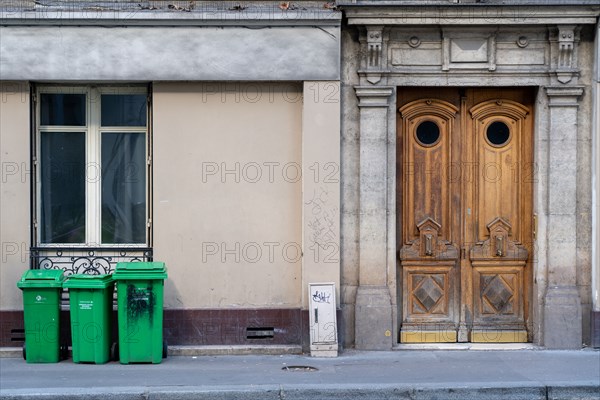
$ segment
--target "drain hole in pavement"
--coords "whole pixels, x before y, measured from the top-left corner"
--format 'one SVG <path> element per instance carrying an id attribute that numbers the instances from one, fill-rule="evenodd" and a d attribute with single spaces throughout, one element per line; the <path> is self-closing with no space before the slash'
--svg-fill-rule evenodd
<path id="1" fill-rule="evenodd" d="M 287 371 L 294 371 L 307 372 L 318 371 L 318 369 L 314 367 L 310 366 L 284 366 L 282 369 L 282 370 Z"/>

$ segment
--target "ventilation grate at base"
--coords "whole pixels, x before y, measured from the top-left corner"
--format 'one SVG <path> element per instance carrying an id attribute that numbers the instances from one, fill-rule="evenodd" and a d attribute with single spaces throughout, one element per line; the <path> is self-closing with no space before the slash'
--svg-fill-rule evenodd
<path id="1" fill-rule="evenodd" d="M 21 328 L 14 328 L 10 330 L 11 334 L 11 342 L 24 342 L 25 340 L 25 330 Z"/>
<path id="2" fill-rule="evenodd" d="M 246 339 L 272 339 L 274 336 L 274 327 L 246 327 Z"/>

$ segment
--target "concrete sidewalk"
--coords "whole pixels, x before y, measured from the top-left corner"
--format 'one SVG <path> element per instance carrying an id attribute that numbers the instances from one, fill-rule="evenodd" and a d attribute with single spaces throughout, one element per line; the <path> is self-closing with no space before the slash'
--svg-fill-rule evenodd
<path id="1" fill-rule="evenodd" d="M 460 351 L 434 350 L 407 350 L 384 352 L 363 352 L 347 350 L 335 359 L 319 359 L 304 355 L 172 356 L 157 365 L 140 364 L 126 365 L 112 362 L 104 365 L 74 364 L 69 360 L 54 364 L 27 364 L 20 358 L 0 358 L 0 399 L 249 399 L 311 399 L 455 399 L 459 400 L 512 399 L 534 400 L 561 399 L 600 399 L 600 351 L 590 349 L 578 351 L 522 350 Z"/>

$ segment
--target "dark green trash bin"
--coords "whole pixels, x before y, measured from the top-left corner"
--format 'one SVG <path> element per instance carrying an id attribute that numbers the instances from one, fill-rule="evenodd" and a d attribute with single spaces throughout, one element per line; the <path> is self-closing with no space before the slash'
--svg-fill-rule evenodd
<path id="1" fill-rule="evenodd" d="M 122 262 L 117 264 L 113 277 L 116 280 L 118 308 L 119 356 L 121 364 L 138 363 L 161 363 L 163 356 L 163 295 L 164 281 L 167 277 L 166 268 L 164 262 Z"/>
<path id="2" fill-rule="evenodd" d="M 60 312 L 61 296 L 64 274 L 62 270 L 27 270 L 17 283 L 17 287 L 23 291 L 25 338 L 24 356 L 28 363 L 54 363 L 60 361 L 61 342 L 60 337 Z"/>
<path id="3" fill-rule="evenodd" d="M 102 364 L 110 361 L 112 340 L 112 318 L 114 283 L 112 276 L 105 274 L 98 275 L 80 274 L 75 274 L 70 276 L 63 286 L 69 289 L 73 363 L 91 363 Z"/>

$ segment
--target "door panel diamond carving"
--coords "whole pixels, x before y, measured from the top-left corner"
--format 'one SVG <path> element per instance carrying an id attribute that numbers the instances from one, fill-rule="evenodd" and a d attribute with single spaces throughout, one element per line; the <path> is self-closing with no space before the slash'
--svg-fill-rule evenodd
<path id="1" fill-rule="evenodd" d="M 422 328 L 424 321 L 433 319 L 436 324 L 443 322 L 448 323 L 452 321 L 456 307 L 456 303 L 457 298 L 456 287 L 453 281 L 455 278 L 455 270 L 450 261 L 445 265 L 436 266 L 418 265 L 412 265 L 404 268 L 404 279 L 407 290 L 404 294 L 405 301 L 404 316 L 405 323 L 409 325 L 414 324 Z"/>
<path id="2" fill-rule="evenodd" d="M 474 262 L 473 277 L 475 300 L 474 318 L 473 322 L 474 326 L 488 329 L 495 324 L 506 329 L 514 329 L 523 330 L 523 294 L 522 290 L 524 262 L 511 265 L 496 264 L 491 266 L 485 262 Z"/>
<path id="3" fill-rule="evenodd" d="M 418 313 L 434 313 L 437 305 L 443 297 L 444 289 L 444 277 L 441 275 L 423 275 L 413 281 L 416 287 L 413 287 L 413 295 L 416 301 L 413 302 L 413 312 Z"/>
<path id="4" fill-rule="evenodd" d="M 509 275 L 504 277 L 501 275 L 481 275 L 481 294 L 483 301 L 483 314 L 498 314 L 513 313 L 513 309 L 511 300 L 514 294 L 514 277 Z"/>

